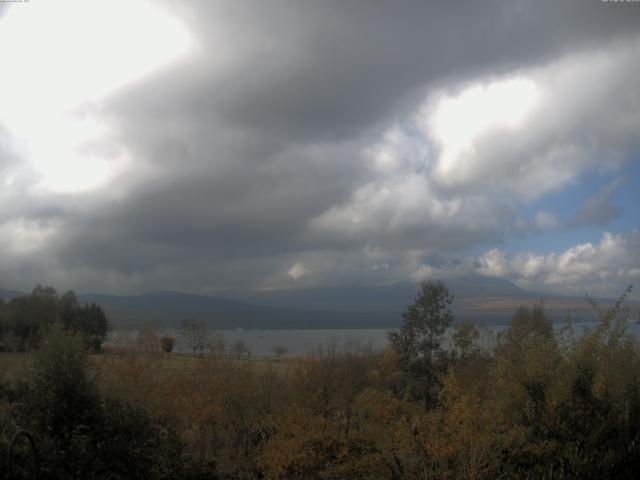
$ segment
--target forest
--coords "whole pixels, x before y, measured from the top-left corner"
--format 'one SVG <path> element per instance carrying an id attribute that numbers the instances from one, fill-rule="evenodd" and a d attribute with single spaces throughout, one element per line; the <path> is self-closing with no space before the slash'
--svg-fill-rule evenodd
<path id="1" fill-rule="evenodd" d="M 0 353 L 0 478 L 7 476 L 9 443 L 16 429 L 27 429 L 36 441 L 41 479 L 394 479 L 543 479 L 636 478 L 640 470 L 640 347 L 636 338 L 627 331 L 629 314 L 624 302 L 628 289 L 611 309 L 603 310 L 591 301 L 599 316 L 599 325 L 578 336 L 570 319 L 559 329 L 546 317 L 543 302 L 517 308 L 506 331 L 496 337 L 490 348 L 480 345 L 480 329 L 472 322 L 456 322 L 451 311 L 453 297 L 443 282 L 427 281 L 402 315 L 402 327 L 391 332 L 385 351 L 375 352 L 363 348 L 323 349 L 303 357 L 278 356 L 272 359 L 239 359 L 220 348 L 184 355 L 164 352 L 159 340 L 155 348 L 100 348 L 107 331 L 107 319 L 97 305 L 79 306 L 71 292 L 60 296 L 52 289 L 38 286 L 30 296 L 0 304 L 0 345 L 11 345 L 12 352 Z M 10 478 L 30 478 L 32 463 L 24 440 L 14 448 Z M 444 342 L 447 330 L 453 329 L 452 342 Z"/>
<path id="2" fill-rule="evenodd" d="M 16 297 L 7 302 L 0 298 L 0 351 L 13 351 L 24 352 L 38 348 L 43 336 L 51 326 L 57 322 L 61 324 L 65 331 L 73 335 L 77 334 L 85 339 L 86 345 L 95 351 L 99 351 L 106 337 L 108 328 L 108 320 L 101 307 L 93 303 L 81 305 L 74 291 L 68 291 L 59 296 L 54 288 L 37 285 L 30 295 Z"/>

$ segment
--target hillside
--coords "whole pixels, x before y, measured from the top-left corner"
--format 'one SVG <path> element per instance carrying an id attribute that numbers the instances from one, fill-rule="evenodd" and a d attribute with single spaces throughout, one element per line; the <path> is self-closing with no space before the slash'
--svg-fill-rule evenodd
<path id="1" fill-rule="evenodd" d="M 248 301 L 254 304 L 331 311 L 375 311 L 379 310 L 401 312 L 408 304 L 412 303 L 420 287 L 420 283 L 397 283 L 384 286 L 359 286 L 306 288 L 289 290 L 251 291 L 229 292 L 228 297 Z M 490 297 L 524 299 L 538 299 L 539 295 L 522 289 L 510 281 L 501 278 L 474 275 L 449 279 L 445 283 L 456 299 L 472 297 L 477 298 Z"/>
<path id="2" fill-rule="evenodd" d="M 23 292 L 12 290 L 0 289 L 0 298 L 4 299 L 5 300 L 9 300 L 13 298 L 18 297 L 25 295 Z"/>
<path id="3" fill-rule="evenodd" d="M 154 292 L 135 295 L 79 294 L 80 301 L 86 303 L 93 302 L 103 307 L 114 326 L 125 325 L 134 326 L 146 321 L 169 327 L 176 326 L 186 319 L 199 319 L 221 329 L 250 328 L 314 328 L 318 329 L 341 328 L 392 328 L 401 325 L 403 309 L 414 301 L 420 284 L 400 283 L 386 286 L 313 288 L 263 291 L 229 291 L 220 296 L 211 296 L 177 292 Z M 451 279 L 446 282 L 454 298 L 453 309 L 457 320 L 470 319 L 478 323 L 493 324 L 506 324 L 518 306 L 533 303 L 544 297 L 549 316 L 555 321 L 562 321 L 569 313 L 576 321 L 593 320 L 596 314 L 583 298 L 541 294 L 527 291 L 504 279 L 476 275 Z M 0 289 L 0 297 L 8 299 L 25 294 L 18 291 Z M 603 306 L 610 305 L 612 300 L 598 300 Z M 637 311 L 639 302 L 627 302 Z"/>
<path id="4" fill-rule="evenodd" d="M 175 326 L 185 319 L 199 319 L 210 323 L 217 328 L 391 328 L 401 325 L 403 311 L 415 298 L 420 285 L 407 283 L 381 287 L 314 288 L 293 290 L 228 292 L 229 297 L 217 297 L 175 292 L 158 292 L 128 296 L 102 295 L 80 295 L 81 301 L 92 301 L 101 305 L 115 324 L 122 323 L 137 324 L 142 321 L 152 321 L 162 325 Z M 447 284 L 455 297 L 453 309 L 458 320 L 471 319 L 479 323 L 494 324 L 506 324 L 518 306 L 537 302 L 543 295 L 525 290 L 506 280 L 488 277 L 474 276 L 449 280 Z M 544 302 L 553 321 L 562 321 L 569 313 L 576 321 L 595 320 L 595 313 L 583 298 L 553 296 Z M 605 300 L 602 305 L 612 304 Z"/>
<path id="5" fill-rule="evenodd" d="M 185 319 L 194 319 L 206 321 L 217 328 L 225 329 L 242 328 L 387 328 L 395 325 L 394 314 L 387 311 L 373 312 L 351 311 L 347 312 L 335 312 L 257 305 L 221 298 L 177 292 L 156 292 L 147 294 L 128 296 L 122 296 L 95 294 L 78 296 L 82 302 L 95 302 L 103 307 L 115 325 L 122 324 L 136 325 L 147 320 L 165 326 L 175 326 Z"/>

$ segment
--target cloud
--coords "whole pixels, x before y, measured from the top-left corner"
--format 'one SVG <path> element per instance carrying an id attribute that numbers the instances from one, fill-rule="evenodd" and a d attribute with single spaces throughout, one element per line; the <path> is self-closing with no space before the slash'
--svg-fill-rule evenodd
<path id="1" fill-rule="evenodd" d="M 189 56 L 121 86 L 95 104 L 73 112 L 75 121 L 104 126 L 85 138 L 66 137 L 76 158 L 126 159 L 114 173 L 88 191 L 42 191 L 42 170 L 35 169 L 14 131 L 0 136 L 0 182 L 12 179 L 0 192 L 0 244 L 9 252 L 0 262 L 0 275 L 24 289 L 39 281 L 83 289 L 127 292 L 162 288 L 198 291 L 316 284 L 385 283 L 411 278 L 435 254 L 464 257 L 468 251 L 502 244 L 510 234 L 524 235 L 530 227 L 522 215 L 522 204 L 576 181 L 580 172 L 620 168 L 637 145 L 637 64 L 636 33 L 640 9 L 613 9 L 596 2 L 461 2 L 436 5 L 422 2 L 370 3 L 365 10 L 344 2 L 308 3 L 277 1 L 264 4 L 162 0 L 154 4 L 176 15 L 197 46 Z M 451 127 L 469 110 L 469 101 L 479 110 L 502 106 L 487 120 L 480 111 L 464 125 L 468 140 L 454 138 Z M 554 222 L 549 212 L 539 212 L 538 227 L 551 228 Z M 286 275 L 299 262 L 305 275 Z M 431 264 L 440 271 L 466 268 Z M 55 172 L 60 158 L 51 156 L 50 168 Z M 438 131 L 439 117 L 450 127 Z M 52 116 L 37 131 L 44 132 Z"/>
<path id="2" fill-rule="evenodd" d="M 307 273 L 303 263 L 301 262 L 296 262 L 287 273 L 290 277 L 296 280 L 303 277 Z"/>
<path id="3" fill-rule="evenodd" d="M 624 181 L 622 177 L 619 177 L 588 198 L 580 210 L 575 215 L 571 223 L 576 226 L 583 225 L 594 225 L 603 226 L 622 215 L 622 209 L 611 202 L 611 198 Z"/>
<path id="4" fill-rule="evenodd" d="M 560 226 L 560 222 L 556 215 L 552 213 L 544 211 L 537 211 L 534 221 L 534 226 L 541 230 L 548 230 L 556 228 Z"/>
<path id="5" fill-rule="evenodd" d="M 112 124 L 103 109 L 103 103 L 111 95 L 188 53 L 192 42 L 184 28 L 176 19 L 143 0 L 115 0 L 110 3 L 63 0 L 57 3 L 37 2 L 30 5 L 16 5 L 3 17 L 0 32 L 0 58 L 4 67 L 0 97 L 0 121 L 20 145 L 22 160 L 34 169 L 34 189 L 61 192 L 90 190 L 109 182 L 130 160 L 124 147 L 118 144 L 112 133 Z M 140 22 L 145 23 L 145 35 L 139 35 Z M 118 35 L 112 35 L 117 23 Z"/>
<path id="6" fill-rule="evenodd" d="M 503 251 L 496 249 L 490 250 L 477 259 L 477 272 L 486 275 L 505 277 L 528 289 L 558 293 L 583 294 L 587 292 L 594 295 L 616 296 L 622 293 L 629 283 L 638 285 L 640 281 L 640 232 L 635 230 L 626 235 L 604 232 L 599 243 L 593 244 L 589 242 L 573 246 L 561 252 L 554 252 L 543 255 L 525 252 L 510 256 Z"/>
<path id="7" fill-rule="evenodd" d="M 535 199 L 549 192 L 556 191 L 576 180 L 581 173 L 594 169 L 615 170 L 639 147 L 637 134 L 640 117 L 638 106 L 639 91 L 629 85 L 640 81 L 640 70 L 634 67 L 640 62 L 640 39 L 636 38 L 609 47 L 570 54 L 548 63 L 516 70 L 501 77 L 468 80 L 459 87 L 449 87 L 430 95 L 417 114 L 414 125 L 425 142 L 431 142 L 436 150 L 431 169 L 434 180 L 439 187 L 460 191 L 496 189 L 525 199 Z"/>
<path id="8" fill-rule="evenodd" d="M 529 252 L 522 252 L 510 254 L 501 249 L 493 248 L 476 257 L 466 257 L 459 259 L 442 259 L 422 258 L 419 264 L 414 263 L 409 278 L 416 281 L 422 281 L 428 279 L 445 279 L 475 275 L 505 278 L 528 290 L 543 293 L 575 295 L 581 296 L 586 293 L 597 296 L 618 297 L 630 283 L 637 287 L 640 283 L 640 231 L 634 230 L 626 234 L 603 233 L 598 243 L 586 242 L 572 246 L 562 251 L 554 251 L 544 254 Z M 639 297 L 636 291 L 633 296 Z"/>
<path id="9" fill-rule="evenodd" d="M 640 91 L 627 85 L 631 77 L 640 85 L 640 70 L 629 66 L 640 63 L 640 38 L 629 43 L 616 43 L 607 50 L 575 53 L 549 63 L 517 71 L 498 78 L 468 80 L 454 93 L 443 90 L 430 93 L 413 113 L 389 127 L 380 140 L 364 151 L 373 178 L 356 187 L 348 203 L 329 209 L 313 221 L 313 226 L 350 240 L 377 245 L 403 244 L 407 248 L 458 250 L 485 241 L 499 241 L 507 232 L 552 229 L 561 227 L 561 220 L 551 212 L 538 211 L 531 225 L 519 218 L 519 206 L 575 182 L 584 171 L 618 170 L 640 146 L 637 134 L 640 117 L 636 106 Z M 612 194 L 608 190 L 591 202 L 579 216 L 581 222 L 615 212 L 603 204 Z"/>

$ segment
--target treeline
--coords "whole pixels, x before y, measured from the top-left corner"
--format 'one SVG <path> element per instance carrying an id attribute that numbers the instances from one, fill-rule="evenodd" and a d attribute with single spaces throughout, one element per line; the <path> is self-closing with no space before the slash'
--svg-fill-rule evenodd
<path id="1" fill-rule="evenodd" d="M 13 351 L 22 352 L 37 349 L 45 332 L 55 323 L 59 323 L 67 330 L 73 334 L 78 334 L 85 339 L 87 346 L 95 350 L 99 350 L 106 337 L 108 329 L 108 323 L 107 318 L 100 306 L 93 304 L 81 305 L 75 293 L 70 290 L 60 296 L 54 288 L 37 285 L 30 295 L 14 298 L 7 302 L 0 297 L 0 351 Z"/>
<path id="2" fill-rule="evenodd" d="M 570 321 L 560 330 L 554 329 L 541 304 L 517 309 L 507 330 L 497 338 L 493 349 L 480 348 L 478 330 L 471 322 L 456 326 L 452 345 L 444 341 L 445 329 L 452 324 L 451 297 L 444 284 L 428 281 L 405 312 L 403 328 L 391 334 L 387 350 L 375 354 L 355 347 L 343 352 L 332 348 L 301 358 L 269 363 L 232 360 L 227 354 L 192 357 L 98 356 L 89 364 L 83 342 L 56 327 L 37 355 L 31 379 L 27 383 L 5 382 L 0 395 L 0 427 L 5 433 L 17 424 L 31 428 L 40 442 L 46 478 L 273 479 L 567 479 L 636 478 L 640 470 L 640 348 L 635 337 L 626 331 L 628 313 L 620 300 L 612 309 L 600 312 L 600 323 L 593 329 L 576 336 Z M 5 447 L 0 433 L 0 462 Z"/>

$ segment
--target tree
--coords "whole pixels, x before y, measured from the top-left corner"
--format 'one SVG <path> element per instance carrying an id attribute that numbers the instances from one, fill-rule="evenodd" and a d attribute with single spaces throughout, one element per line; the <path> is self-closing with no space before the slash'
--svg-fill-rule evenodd
<path id="1" fill-rule="evenodd" d="M 19 394 L 15 409 L 16 420 L 36 435 L 39 454 L 42 458 L 43 478 L 54 480 L 72 478 L 94 479 L 155 478 L 183 478 L 179 473 L 182 450 L 181 444 L 169 423 L 144 409 L 116 398 L 102 397 L 90 371 L 85 341 L 80 334 L 73 334 L 57 322 L 49 330 L 35 358 L 30 381 Z"/>
<path id="2" fill-rule="evenodd" d="M 3 341 L 4 337 L 9 331 L 8 326 L 6 322 L 6 314 L 5 307 L 6 303 L 4 299 L 0 296 L 0 352 L 2 352 L 4 348 L 6 348 L 5 342 Z"/>
<path id="3" fill-rule="evenodd" d="M 92 347 L 95 351 L 99 350 L 107 335 L 108 325 L 107 317 L 101 308 L 93 303 L 81 306 L 75 293 L 71 290 L 58 297 L 55 289 L 38 285 L 30 295 L 14 298 L 0 310 L 0 323 L 5 324 L 3 329 L 12 338 L 16 350 L 23 350 L 34 349 L 38 347 L 42 335 L 52 324 L 59 322 L 65 330 L 73 334 L 77 333 L 84 337 L 87 346 Z"/>
<path id="4" fill-rule="evenodd" d="M 136 337 L 136 344 L 138 349 L 148 355 L 158 352 L 160 345 L 160 339 L 157 333 L 156 327 L 150 322 L 143 322 L 138 331 Z"/>
<path id="5" fill-rule="evenodd" d="M 250 350 L 246 344 L 241 340 L 237 340 L 232 346 L 232 351 L 234 355 L 235 355 L 237 359 L 241 359 L 246 353 L 249 357 L 250 355 Z"/>
<path id="6" fill-rule="evenodd" d="M 390 340 L 397 353 L 400 367 L 407 377 L 408 389 L 410 394 L 423 402 L 426 410 L 433 405 L 436 398 L 435 388 L 438 382 L 438 375 L 442 362 L 437 363 L 437 359 L 444 356 L 441 346 L 445 330 L 453 322 L 453 315 L 450 308 L 453 298 L 445 284 L 440 281 L 427 281 L 422 284 L 420 292 L 412 305 L 408 306 L 403 315 L 403 324 L 400 330 L 388 334 Z"/>
<path id="7" fill-rule="evenodd" d="M 162 350 L 166 353 L 170 353 L 173 351 L 175 344 L 176 339 L 172 336 L 165 336 L 167 335 L 160 337 L 160 343 Z"/>
<path id="8" fill-rule="evenodd" d="M 473 353 L 478 351 L 478 347 L 477 342 L 480 336 L 480 332 L 473 322 L 474 321 L 467 320 L 456 327 L 452 336 L 453 343 L 460 357 L 461 358 L 465 358 Z"/>
<path id="9" fill-rule="evenodd" d="M 180 330 L 180 333 L 186 346 L 191 350 L 194 356 L 199 352 L 202 353 L 209 343 L 210 337 L 210 333 L 208 327 L 201 321 L 197 320 L 187 319 L 182 322 Z"/>
<path id="10" fill-rule="evenodd" d="M 216 358 L 220 358 L 224 357 L 226 345 L 225 339 L 222 335 L 213 333 L 210 338 L 209 344 L 210 348 L 210 354 Z"/>
<path id="11" fill-rule="evenodd" d="M 281 356 L 288 354 L 288 350 L 286 346 L 282 345 L 276 345 L 272 347 L 272 351 L 275 353 L 277 360 L 278 362 Z"/>
<path id="12" fill-rule="evenodd" d="M 79 323 L 78 328 L 84 335 L 88 345 L 92 347 L 96 351 L 100 350 L 106 338 L 108 329 L 108 322 L 105 314 L 101 307 L 91 302 L 80 309 Z"/>
<path id="13" fill-rule="evenodd" d="M 89 375 L 88 359 L 83 338 L 78 335 L 72 335 L 59 324 L 53 324 L 36 355 L 28 393 L 18 409 L 18 414 L 42 439 L 40 447 L 45 452 L 48 468 L 59 473 L 48 472 L 47 478 L 61 478 L 72 475 L 84 478 L 91 463 L 90 456 L 84 452 L 91 446 L 88 437 L 91 427 L 100 421 L 100 411 L 99 394 Z"/>
<path id="14" fill-rule="evenodd" d="M 506 335 L 508 341 L 515 341 L 526 338 L 527 336 L 534 335 L 540 336 L 541 338 L 548 339 L 553 337 L 553 326 L 551 320 L 545 317 L 544 303 L 542 300 L 530 308 L 524 305 L 520 306 L 512 318 L 508 329 Z"/>
<path id="15" fill-rule="evenodd" d="M 32 292 L 32 296 L 40 299 L 54 303 L 58 300 L 57 292 L 53 287 L 49 286 L 42 286 L 41 284 L 37 284 L 37 285 Z"/>
<path id="16" fill-rule="evenodd" d="M 60 319 L 60 304 L 55 289 L 38 285 L 34 289 L 31 295 L 15 298 L 11 300 L 5 309 L 7 317 L 8 328 L 14 336 L 17 350 L 24 351 L 37 348 L 44 331 L 54 323 Z"/>

